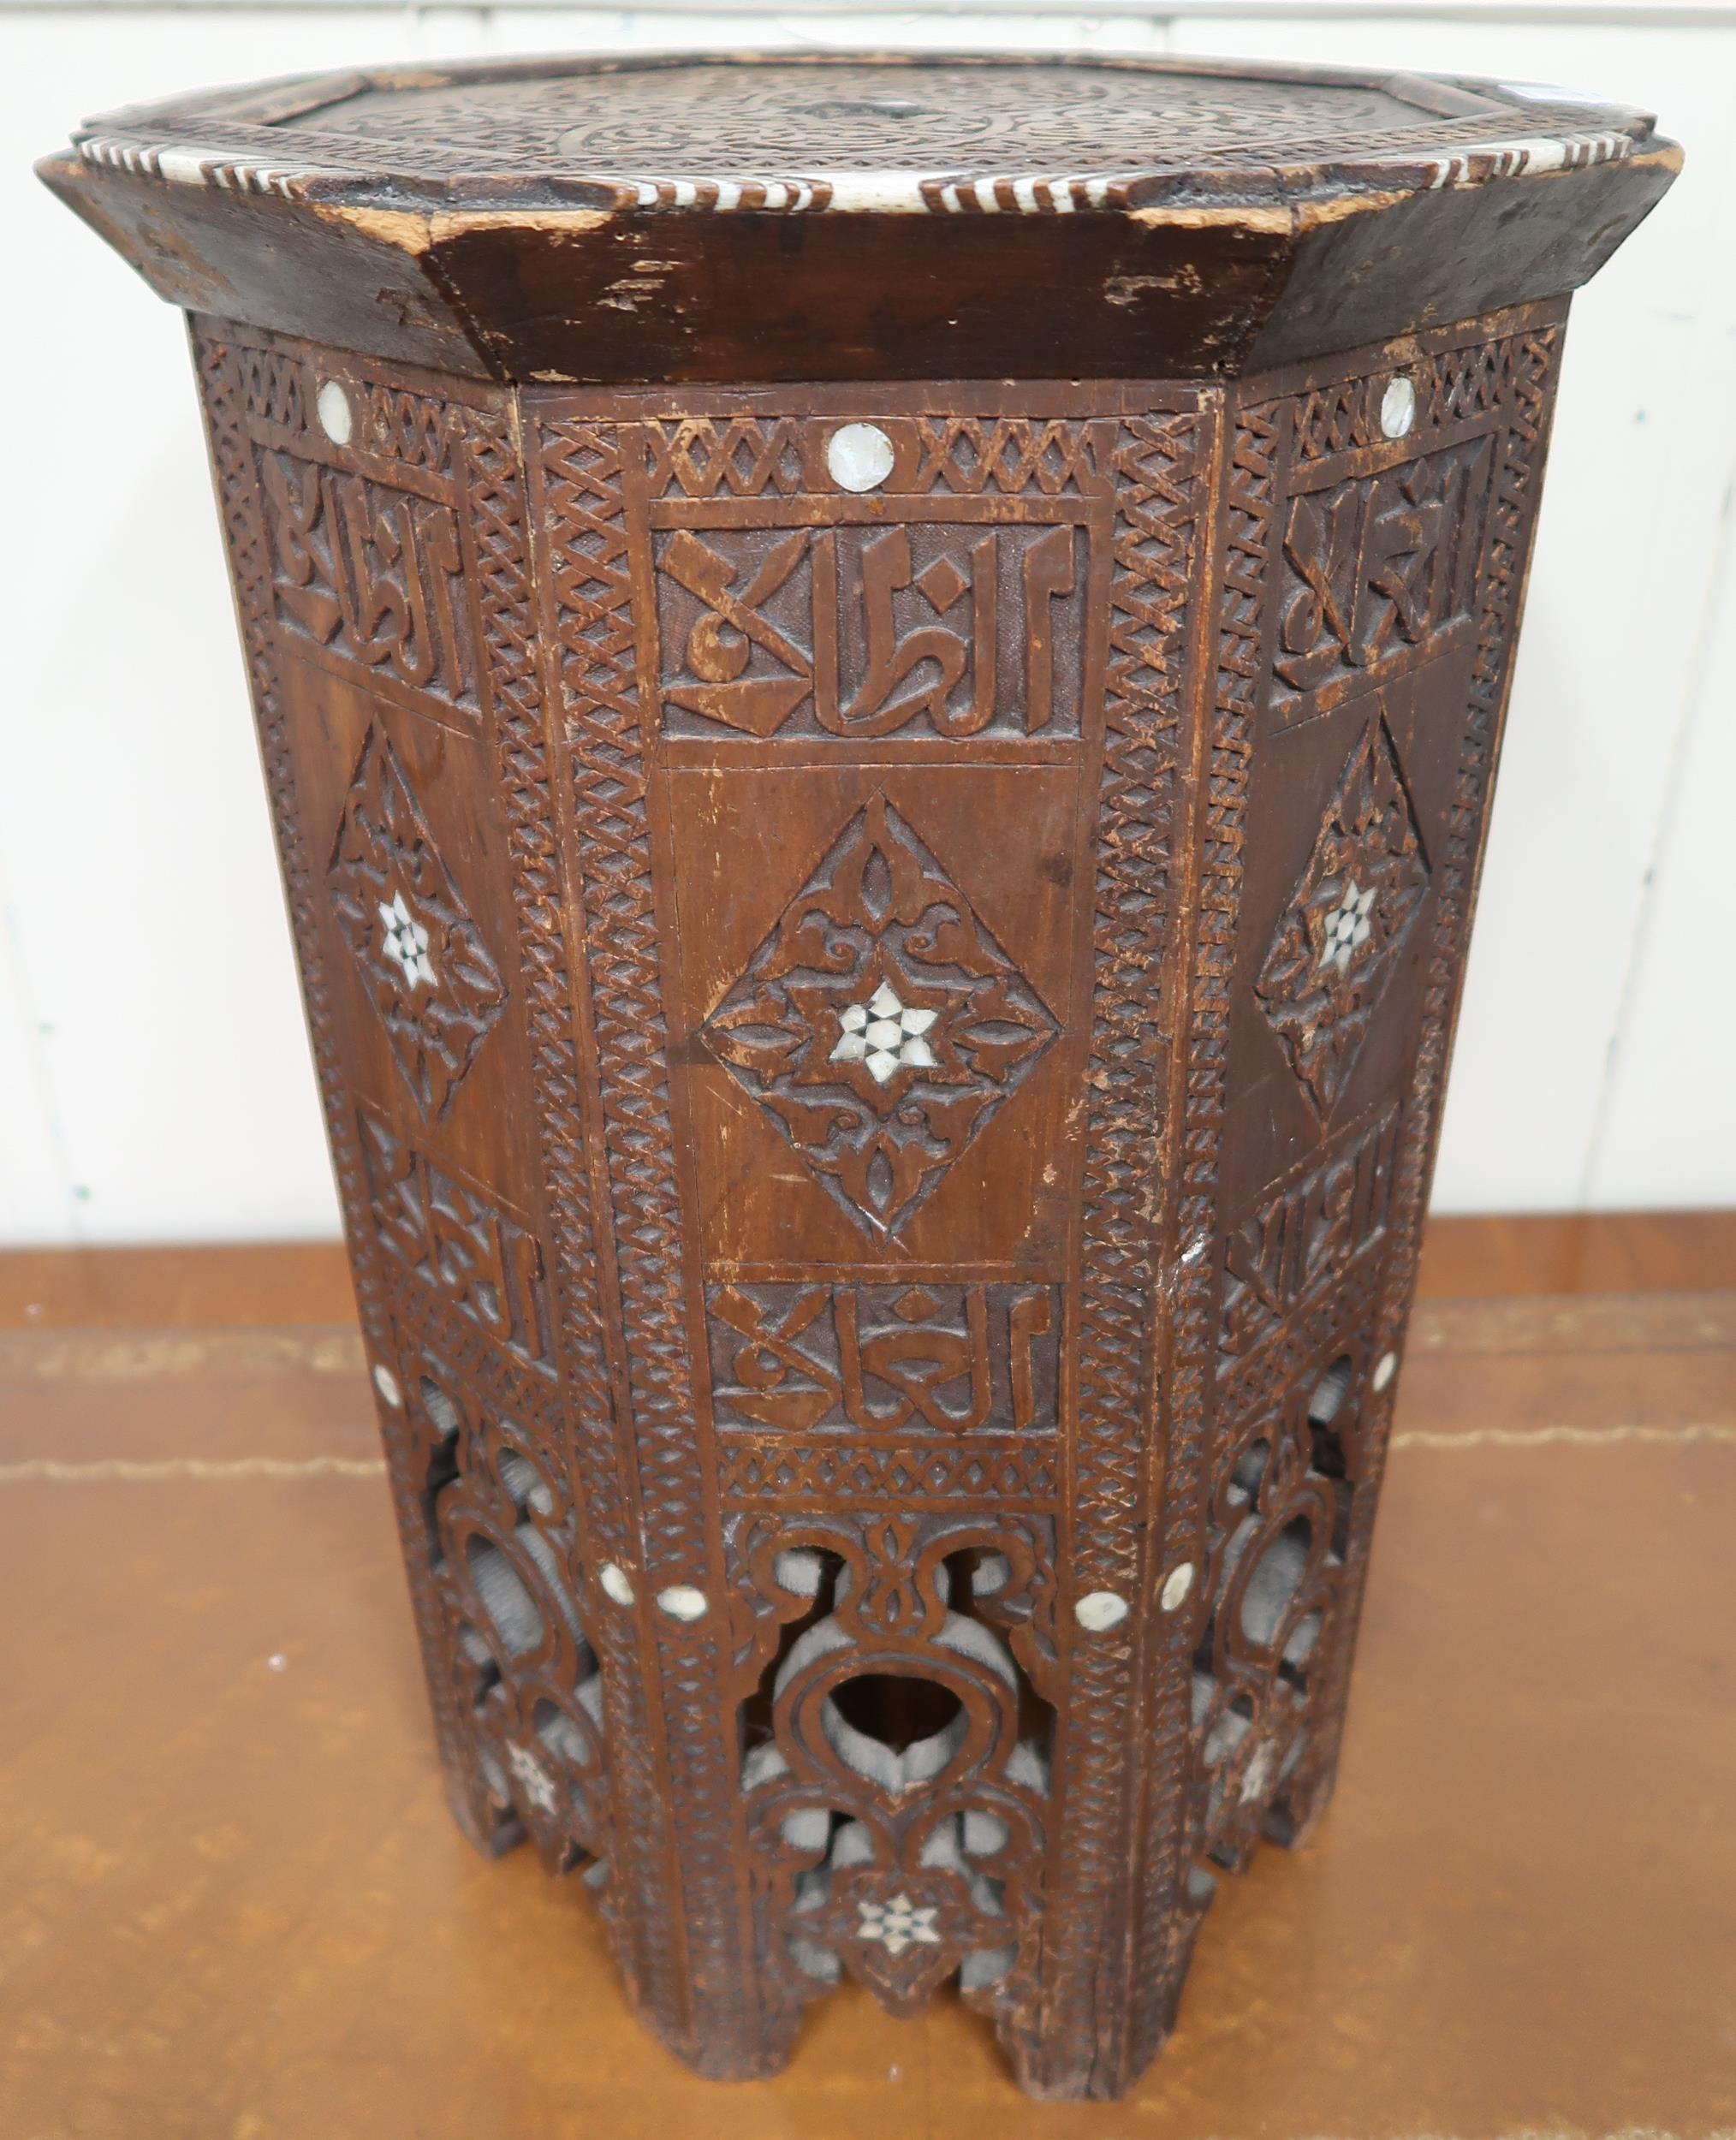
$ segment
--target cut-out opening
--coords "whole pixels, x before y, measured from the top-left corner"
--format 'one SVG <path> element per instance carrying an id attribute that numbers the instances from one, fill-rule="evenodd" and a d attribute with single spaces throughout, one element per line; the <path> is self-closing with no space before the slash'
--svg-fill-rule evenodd
<path id="1" fill-rule="evenodd" d="M 1204 1747 L 1204 1759 L 1210 1764 L 1216 1765 L 1239 1745 L 1252 1723 L 1254 1713 L 1251 1699 L 1246 1694 L 1237 1693 L 1216 1720 Z"/>
<path id="2" fill-rule="evenodd" d="M 838 1579 L 843 1566 L 841 1555 L 820 1549 L 802 1548 L 777 1555 L 774 1573 L 782 1589 L 811 1600 L 807 1611 L 782 1626 L 777 1647 L 755 1691 L 743 1703 L 740 1714 L 742 1752 L 746 1755 L 772 1739 L 773 1690 L 781 1667 L 794 1644 L 807 1629 L 835 1610 Z"/>
<path id="3" fill-rule="evenodd" d="M 537 1648 L 544 1638 L 543 1621 L 531 1593 L 501 1548 L 473 1531 L 466 1539 L 466 1554 L 472 1581 L 485 1614 L 508 1654 L 518 1656 Z"/>
<path id="4" fill-rule="evenodd" d="M 1248 1641 L 1263 1647 L 1271 1644 L 1298 1590 L 1308 1564 L 1312 1543 L 1312 1527 L 1304 1515 L 1292 1519 L 1263 1548 L 1243 1589 L 1240 1610 L 1242 1630 Z"/>
<path id="5" fill-rule="evenodd" d="M 437 1513 L 440 1497 L 460 1476 L 458 1453 L 459 1417 L 455 1404 L 429 1376 L 419 1377 L 418 1389 L 423 1412 L 441 1437 L 429 1453 L 423 1482 L 422 1512 L 426 1531 L 431 1564 L 438 1568 L 444 1560 Z"/>
<path id="6" fill-rule="evenodd" d="M 1270 1458 L 1270 1442 L 1263 1436 L 1253 1440 L 1240 1452 L 1232 1470 L 1229 1499 L 1237 1505 L 1251 1502 L 1255 1499 Z"/>
<path id="7" fill-rule="evenodd" d="M 1305 1687 L 1308 1665 L 1317 1647 L 1323 1624 L 1322 1614 L 1317 1609 L 1303 1614 L 1297 1622 L 1284 1646 L 1280 1665 L 1280 1677 L 1299 1691 Z"/>
<path id="8" fill-rule="evenodd" d="M 522 1510 L 527 1508 L 544 1517 L 552 1515 L 555 1508 L 554 1496 L 537 1465 L 518 1452 L 509 1452 L 501 1459 L 499 1468 L 502 1481 L 515 1506 Z"/>
<path id="9" fill-rule="evenodd" d="M 932 1738 L 946 1729 L 960 1712 L 963 1705 L 956 1692 L 933 1681 L 907 1674 L 870 1672 L 841 1681 L 831 1689 L 831 1698 L 846 1721 L 857 1732 L 901 1755 L 914 1744 Z"/>
<path id="10" fill-rule="evenodd" d="M 423 1407 L 442 1438 L 455 1437 L 462 1423 L 455 1400 L 431 1377 L 425 1375 L 419 1378 L 419 1390 Z"/>
<path id="11" fill-rule="evenodd" d="M 1007 1620 L 991 1610 L 982 1609 L 1002 1597 L 1013 1578 L 1013 1563 L 1008 1555 L 990 1547 L 969 1547 L 948 1555 L 942 1566 L 942 1594 L 952 1613 L 990 1628 L 1002 1641 L 1006 1638 Z M 1039 1694 L 1022 1665 L 1017 1667 L 1017 1734 L 1020 1744 L 1030 1746 L 1046 1765 L 1052 1753 L 1055 1721 L 1054 1709 Z"/>
<path id="12" fill-rule="evenodd" d="M 502 1676 L 501 1667 L 490 1644 L 481 1632 L 467 1620 L 457 1625 L 456 1641 L 460 1652 L 474 1670 L 475 1676 L 472 1689 L 473 1705 L 479 1711 L 485 1708 L 495 1689 L 501 1685 Z"/>
<path id="13" fill-rule="evenodd" d="M 1354 1364 L 1347 1352 L 1335 1358 L 1322 1374 L 1310 1397 L 1306 1413 L 1311 1440 L 1311 1465 L 1314 1472 L 1334 1484 L 1334 1529 L 1330 1549 L 1334 1559 L 1342 1560 L 1347 1546 L 1351 1495 L 1347 1485 L 1348 1465 L 1343 1432 L 1348 1422 L 1343 1409 L 1354 1377 Z"/>
<path id="14" fill-rule="evenodd" d="M 1317 1382 L 1309 1400 L 1307 1410 L 1310 1423 L 1317 1427 L 1330 1424 L 1341 1407 L 1353 1376 L 1353 1363 L 1348 1354 L 1341 1354 L 1330 1363 Z"/>
<path id="15" fill-rule="evenodd" d="M 590 1766 L 593 1751 L 591 1744 L 567 1713 L 548 1700 L 538 1700 L 532 1712 L 532 1727 L 540 1740 L 560 1762 L 580 1769 Z"/>

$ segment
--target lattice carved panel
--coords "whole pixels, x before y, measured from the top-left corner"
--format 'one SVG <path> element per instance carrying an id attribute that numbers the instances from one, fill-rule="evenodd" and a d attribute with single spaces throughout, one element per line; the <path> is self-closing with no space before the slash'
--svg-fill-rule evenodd
<path id="1" fill-rule="evenodd" d="M 911 2012 L 945 1978 L 958 1974 L 966 1996 L 996 2012 L 1029 2000 L 1037 1926 L 1054 1716 L 1040 1690 L 1053 1684 L 1052 1531 L 1047 1525 L 968 1516 L 935 1519 L 897 1516 L 801 1523 L 760 1518 L 741 1526 L 733 1542 L 752 1633 L 743 1670 L 761 1667 L 745 1712 L 744 1797 L 771 1959 L 794 1997 L 812 1996 L 849 1971 L 894 2012 Z"/>
<path id="2" fill-rule="evenodd" d="M 610 1804 L 601 1668 L 579 1607 L 583 1587 L 573 1500 L 554 1438 L 521 1424 L 411 1339 L 401 1354 L 411 1378 L 407 1398 L 426 1455 L 424 1485 L 436 1586 L 447 1616 L 458 1694 L 474 1734 L 479 1765 L 494 1802 L 518 1820 L 556 1870 L 591 1862 L 597 1884 L 607 1876 Z"/>

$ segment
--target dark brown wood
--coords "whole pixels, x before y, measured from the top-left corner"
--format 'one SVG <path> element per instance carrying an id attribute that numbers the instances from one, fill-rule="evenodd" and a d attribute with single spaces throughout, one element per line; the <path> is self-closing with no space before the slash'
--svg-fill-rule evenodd
<path id="1" fill-rule="evenodd" d="M 42 175 L 175 304 L 460 374 L 538 382 L 1231 377 L 1573 291 L 1590 277 L 1668 188 L 1680 156 L 1635 109 L 1483 81 L 1214 62 L 975 55 L 939 60 L 788 54 L 556 60 L 319 76 L 179 99 L 96 119 Z"/>
<path id="2" fill-rule="evenodd" d="M 1518 108 L 1479 87 L 1296 74 L 729 67 L 297 86 L 118 121 L 81 145 L 116 224 L 175 229 L 176 294 L 212 273 L 209 211 L 258 232 L 365 230 L 424 259 L 443 215 L 470 218 L 428 275 L 507 383 L 401 362 L 411 312 L 342 348 L 201 312 L 196 354 L 347 1229 L 449 1792 L 465 1833 L 489 1852 L 526 1840 L 594 1892 L 631 1994 L 650 2025 L 699 2071 L 773 2071 L 805 2006 L 848 1974 L 905 2013 L 955 1977 L 1034 2095 L 1114 2096 L 1170 2028 L 1196 1928 L 1224 1872 L 1310 1832 L 1331 1789 L 1555 389 L 1565 300 L 1674 166 L 1637 115 L 1497 151 L 1475 146 Z M 1009 380 L 1034 276 L 1069 311 L 1097 232 L 1187 234 L 1162 256 L 1150 341 L 1098 336 L 1082 378 Z M 981 104 L 983 139 L 1029 120 L 1026 154 L 1097 145 L 1097 176 L 754 174 L 806 127 L 835 158 L 881 146 L 905 84 L 932 158 Z M 990 230 L 983 254 L 1017 275 L 958 300 L 998 383 L 911 383 L 907 288 L 932 304 L 938 253 Z M 275 140 L 467 204 L 428 212 L 427 235 L 358 203 L 359 178 L 213 160 Z M 697 158 L 744 139 L 728 177 L 630 175 L 658 104 L 687 112 Z M 1308 321 L 1308 276 L 1345 276 L 1395 338 L 1339 354 Z M 271 303 L 304 330 L 358 302 L 342 255 L 283 274 Z M 747 305 L 737 233 L 776 233 L 805 311 Z M 1273 241 L 1268 298 L 1221 276 L 1218 247 Z M 641 306 L 633 236 L 655 230 L 669 304 Z M 1115 162 L 1140 118 L 1174 136 L 1167 163 Z M 466 247 L 530 298 L 463 296 Z M 1307 360 L 1216 383 L 1260 340 Z M 732 385 L 568 386 L 633 369 Z"/>

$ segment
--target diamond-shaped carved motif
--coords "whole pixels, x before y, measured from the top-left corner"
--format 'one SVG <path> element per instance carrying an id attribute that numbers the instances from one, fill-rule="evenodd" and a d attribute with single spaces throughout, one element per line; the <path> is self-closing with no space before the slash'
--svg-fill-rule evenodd
<path id="1" fill-rule="evenodd" d="M 973 911 L 968 900 L 901 816 L 881 796 L 854 816 L 703 1026 L 704 1038 L 741 1086 L 765 1109 L 841 1208 L 874 1237 L 894 1235 L 1026 1076 L 1055 1037 L 1058 1024 Z"/>
<path id="2" fill-rule="evenodd" d="M 502 1010 L 507 993 L 499 972 L 440 854 L 389 744 L 377 728 L 370 728 L 348 792 L 328 875 L 334 912 L 384 1027 L 394 1055 L 425 1116 L 437 1120 Z"/>
<path id="3" fill-rule="evenodd" d="M 1256 984 L 1256 991 L 1309 1099 L 1324 1121 L 1346 1084 L 1394 960 L 1426 893 L 1430 872 L 1388 724 L 1376 711 L 1348 763 L 1322 823 L 1307 868 L 1291 896 Z"/>

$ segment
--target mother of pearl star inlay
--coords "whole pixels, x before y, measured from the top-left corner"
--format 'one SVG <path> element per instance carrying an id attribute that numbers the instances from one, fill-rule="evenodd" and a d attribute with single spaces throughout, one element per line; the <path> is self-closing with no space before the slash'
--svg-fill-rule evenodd
<path id="1" fill-rule="evenodd" d="M 425 984 L 432 988 L 437 978 L 429 954 L 430 937 L 428 930 L 408 909 L 401 890 L 397 890 L 389 902 L 377 902 L 377 909 L 383 929 L 383 954 L 400 968 L 412 990 Z"/>
<path id="2" fill-rule="evenodd" d="M 935 1010 L 906 1008 L 890 986 L 883 982 L 865 1003 L 851 1003 L 839 1014 L 842 1033 L 829 1058 L 835 1061 L 862 1061 L 877 1084 L 886 1084 L 901 1068 L 933 1067 L 936 1059 L 924 1036 L 939 1015 Z"/>
<path id="3" fill-rule="evenodd" d="M 1340 905 L 1327 916 L 1319 965 L 1335 965 L 1341 973 L 1347 972 L 1356 952 L 1367 942 L 1373 930 L 1370 913 L 1376 895 L 1374 886 L 1360 890 L 1353 878 L 1347 885 Z"/>
<path id="4" fill-rule="evenodd" d="M 883 1944 L 895 1957 L 912 1944 L 940 1945 L 940 1935 L 934 1927 L 935 1906 L 916 1907 L 908 1896 L 901 1893 L 883 1903 L 865 1899 L 858 1902 L 859 1940 Z"/>
<path id="5" fill-rule="evenodd" d="M 1323 811 L 1308 862 L 1281 912 L 1254 987 L 1257 995 L 1317 1117 L 1329 1115 L 1347 1083 L 1382 991 L 1398 968 L 1400 951 L 1427 895 L 1430 873 L 1393 733 L 1377 704 L 1346 764 L 1335 792 Z"/>

